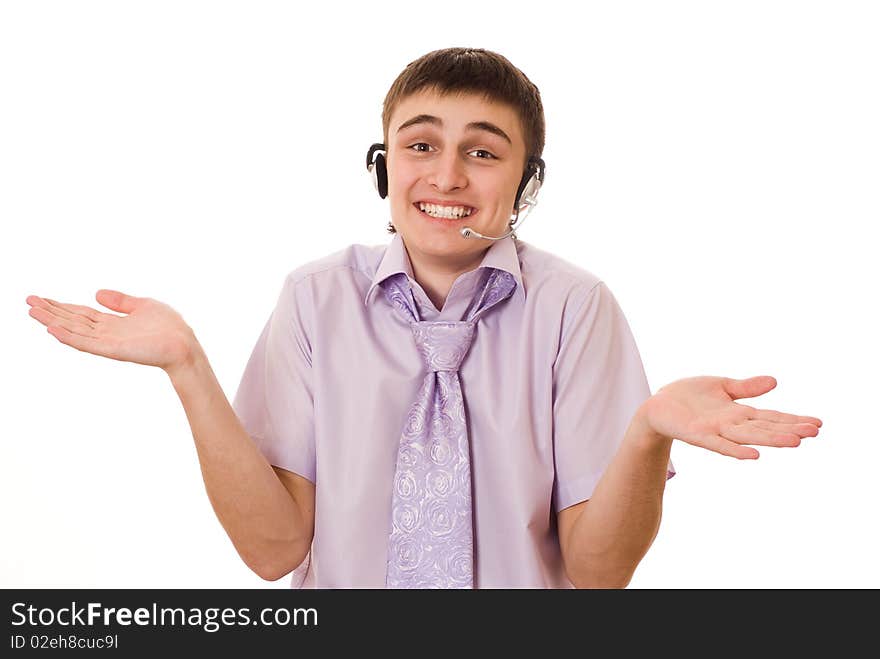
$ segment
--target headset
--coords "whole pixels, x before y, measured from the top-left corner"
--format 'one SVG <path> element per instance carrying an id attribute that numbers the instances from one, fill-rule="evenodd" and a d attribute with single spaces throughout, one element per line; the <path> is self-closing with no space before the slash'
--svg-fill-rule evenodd
<path id="1" fill-rule="evenodd" d="M 541 158 L 530 156 L 527 161 L 525 170 L 519 184 L 514 204 L 515 213 L 511 215 L 511 230 L 503 236 L 494 238 L 485 236 L 467 227 L 461 229 L 462 236 L 466 238 L 473 236 L 494 240 L 500 239 L 512 234 L 515 229 L 525 218 L 537 203 L 537 195 L 544 181 L 545 163 Z M 366 167 L 371 176 L 375 188 L 381 198 L 386 198 L 388 191 L 388 178 L 386 158 L 385 154 L 387 150 L 384 143 L 375 143 L 369 147 L 366 159 Z"/>

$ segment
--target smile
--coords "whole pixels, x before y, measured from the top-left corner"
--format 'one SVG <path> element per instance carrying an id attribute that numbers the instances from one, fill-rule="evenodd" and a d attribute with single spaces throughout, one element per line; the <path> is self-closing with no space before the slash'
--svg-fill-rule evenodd
<path id="1" fill-rule="evenodd" d="M 435 220 L 457 220 L 471 216 L 477 212 L 477 209 L 463 205 L 445 205 L 422 202 L 416 202 L 412 205 L 423 214 Z"/>

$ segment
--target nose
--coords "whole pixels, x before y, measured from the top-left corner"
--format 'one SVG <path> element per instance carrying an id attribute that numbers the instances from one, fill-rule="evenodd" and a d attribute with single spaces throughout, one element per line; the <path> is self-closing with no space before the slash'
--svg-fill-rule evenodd
<path id="1" fill-rule="evenodd" d="M 463 188 L 467 186 L 467 179 L 464 164 L 455 150 L 448 150 L 433 161 L 431 169 L 426 181 L 440 192 L 447 192 Z"/>

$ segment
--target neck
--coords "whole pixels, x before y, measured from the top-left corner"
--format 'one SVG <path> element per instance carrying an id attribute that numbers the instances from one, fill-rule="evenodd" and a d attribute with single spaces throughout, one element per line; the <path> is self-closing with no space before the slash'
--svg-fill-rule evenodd
<path id="1" fill-rule="evenodd" d="M 465 255 L 458 259 L 451 259 L 447 257 L 437 257 L 417 253 L 413 250 L 407 249 L 413 271 L 413 277 L 423 289 L 437 310 L 442 310 L 449 292 L 454 282 L 460 275 L 475 269 L 479 266 L 489 247 L 476 254 Z"/>

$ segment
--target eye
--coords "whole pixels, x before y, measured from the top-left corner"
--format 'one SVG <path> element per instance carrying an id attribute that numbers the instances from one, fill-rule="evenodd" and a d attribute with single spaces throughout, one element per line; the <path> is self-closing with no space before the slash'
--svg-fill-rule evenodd
<path id="1" fill-rule="evenodd" d="M 431 148 L 429 144 L 425 143 L 416 143 L 406 147 L 419 153 L 424 153 L 428 152 Z M 418 147 L 426 147 L 423 149 Z"/>
<path id="2" fill-rule="evenodd" d="M 486 154 L 482 156 L 476 156 L 480 159 L 497 159 L 494 155 L 488 151 L 482 149 L 478 149 L 470 152 L 471 153 Z"/>

